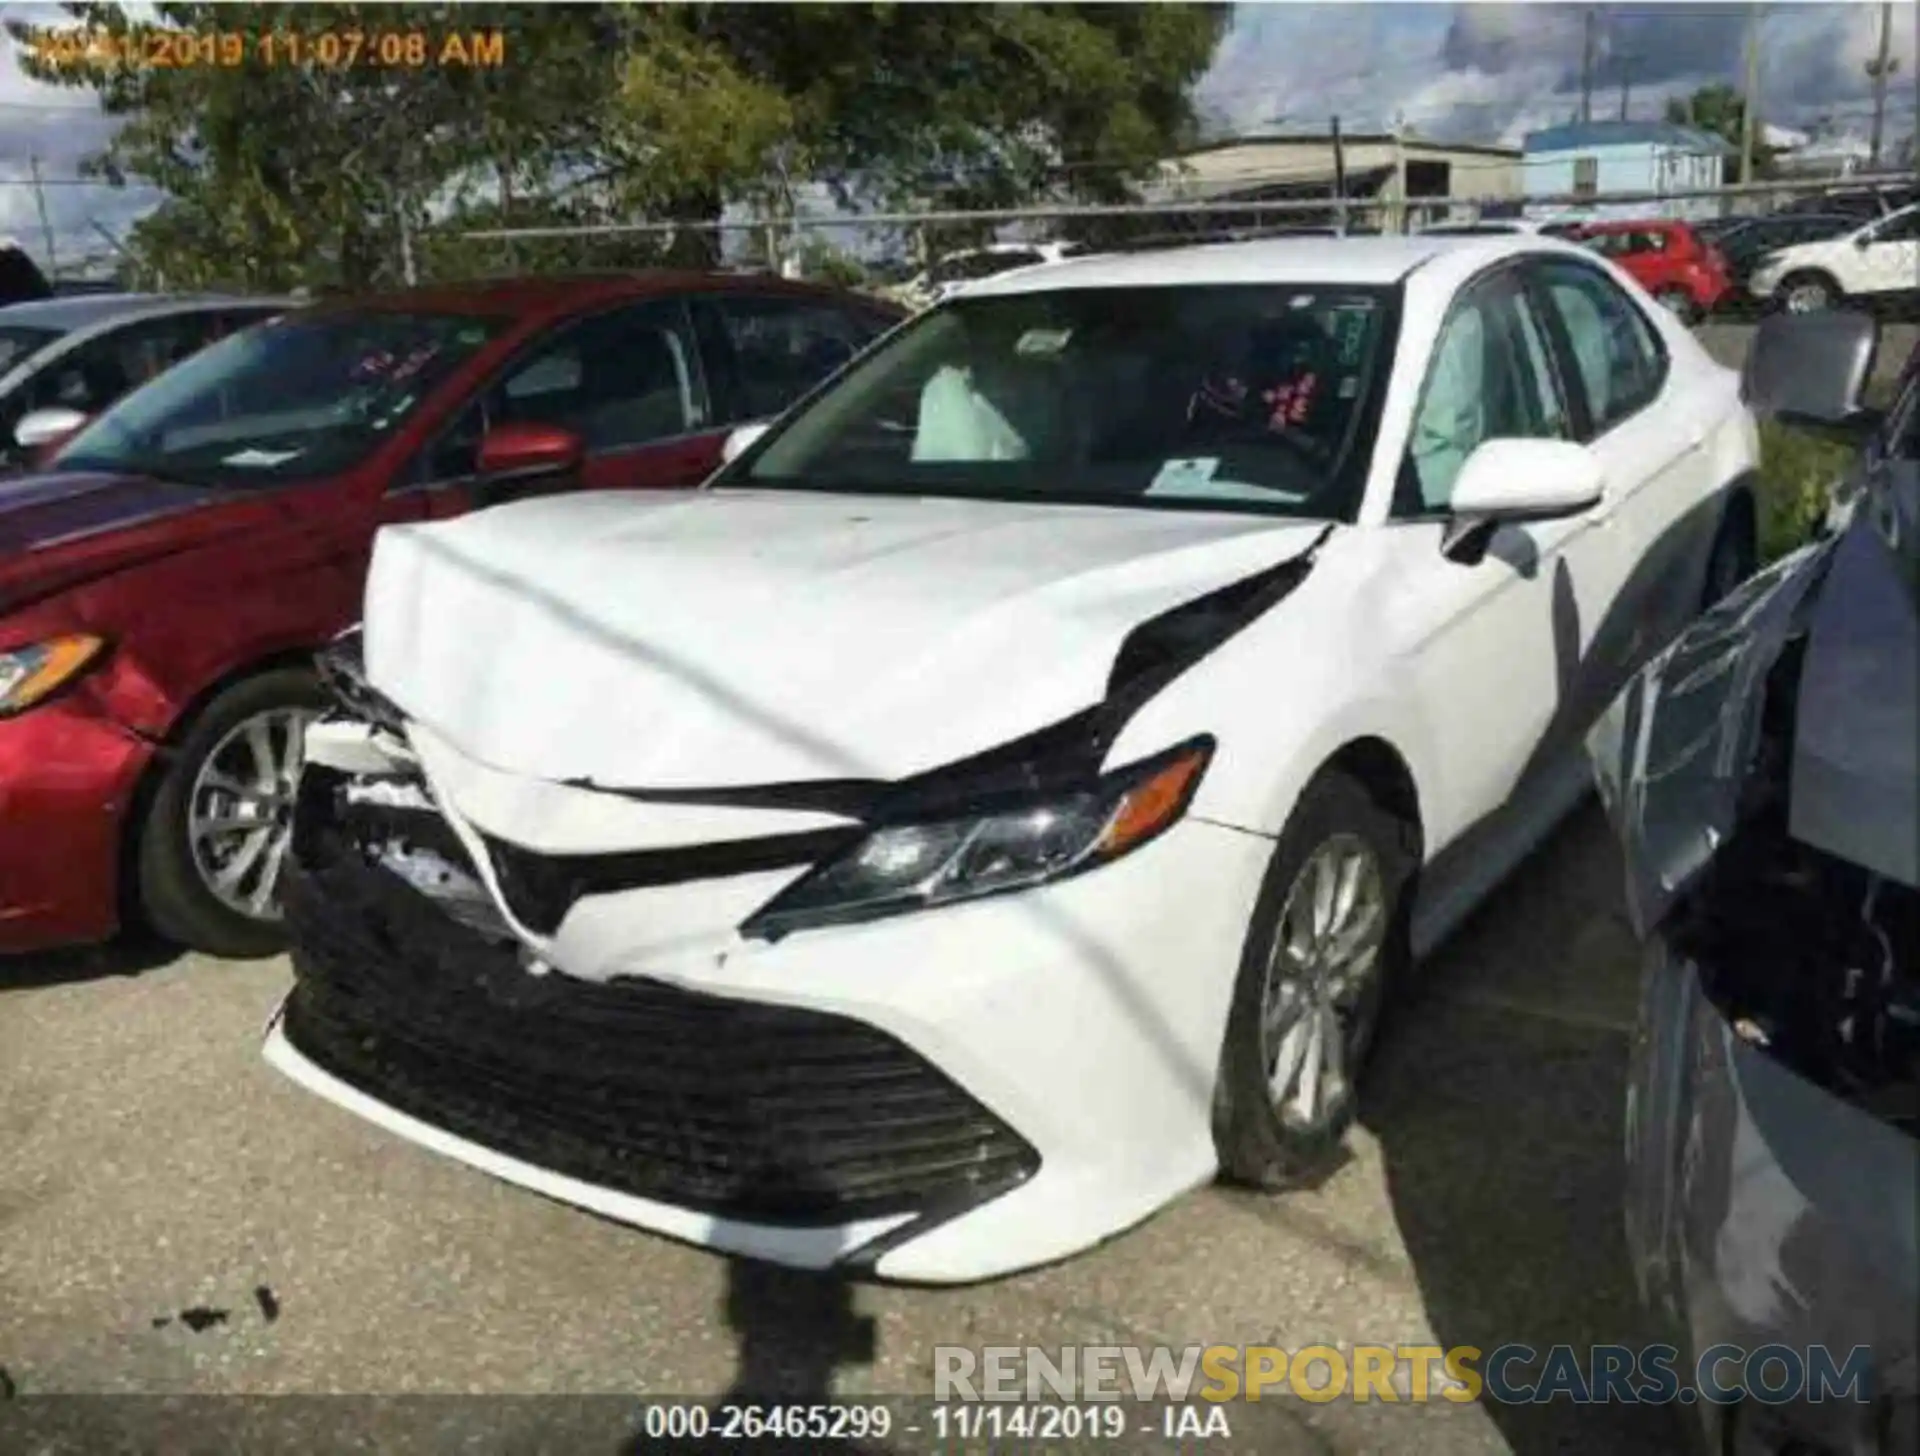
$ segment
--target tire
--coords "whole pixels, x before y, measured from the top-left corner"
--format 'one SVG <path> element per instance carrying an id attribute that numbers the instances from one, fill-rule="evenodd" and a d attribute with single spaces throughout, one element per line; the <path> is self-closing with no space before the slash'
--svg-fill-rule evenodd
<path id="1" fill-rule="evenodd" d="M 1831 276 L 1818 272 L 1803 272 L 1789 275 L 1778 286 L 1775 297 L 1782 311 L 1792 313 L 1810 313 L 1834 308 L 1844 297 L 1843 290 Z"/>
<path id="2" fill-rule="evenodd" d="M 313 672 L 279 667 L 229 685 L 204 705 L 172 753 L 137 832 L 135 871 L 139 909 L 153 932 L 192 949 L 223 957 L 252 958 L 275 954 L 285 945 L 278 904 L 269 886 L 263 898 L 259 888 L 284 855 L 290 835 L 293 778 L 297 778 L 300 746 L 291 725 L 312 720 L 324 704 L 323 690 Z M 258 758 L 256 727 L 266 726 L 274 771 L 238 772 Z M 221 890 L 220 867 L 239 870 L 230 893 Z M 277 786 L 271 794 L 257 791 L 270 777 Z M 204 849 L 196 854 L 195 819 Z M 229 785 L 256 790 L 244 795 Z"/>
<path id="3" fill-rule="evenodd" d="M 1415 829 L 1390 814 L 1357 780 L 1331 769 L 1315 779 L 1301 796 L 1278 841 L 1251 917 L 1234 992 L 1215 1091 L 1214 1134 L 1222 1172 L 1230 1181 L 1276 1190 L 1309 1179 L 1336 1163 L 1357 1107 L 1355 1086 L 1407 960 L 1407 912 L 1417 855 Z M 1304 1088 L 1290 1081 L 1277 1096 L 1271 1083 L 1277 1055 L 1290 1041 L 1264 1029 L 1269 1011 L 1282 1003 L 1269 1000 L 1269 962 L 1278 938 L 1292 921 L 1288 906 L 1324 855 L 1345 853 L 1358 846 L 1371 856 L 1378 878 L 1377 949 L 1342 1022 L 1343 1091 L 1314 1116 L 1301 1117 L 1296 1093 Z M 1314 996 L 1297 977 L 1295 1003 L 1314 1003 Z M 1306 1046 L 1295 1049 L 1302 1064 L 1312 1061 L 1311 1031 Z M 1294 1024 L 1306 1028 L 1312 1020 L 1311 1008 Z"/>
<path id="4" fill-rule="evenodd" d="M 1758 565 L 1757 529 L 1753 509 L 1741 497 L 1729 501 L 1710 551 L 1702 585 L 1701 610 L 1709 609 L 1753 575 Z"/>
<path id="5" fill-rule="evenodd" d="M 1690 327 L 1699 321 L 1701 312 L 1695 304 L 1690 294 L 1678 287 L 1662 288 L 1654 294 L 1655 300 L 1671 312 L 1685 324 Z"/>

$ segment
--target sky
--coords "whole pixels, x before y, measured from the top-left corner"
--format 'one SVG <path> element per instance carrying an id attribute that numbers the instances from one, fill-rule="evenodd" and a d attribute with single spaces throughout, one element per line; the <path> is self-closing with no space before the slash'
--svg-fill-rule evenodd
<path id="1" fill-rule="evenodd" d="M 1526 130 L 1566 121 L 1578 103 L 1586 10 L 1598 12 L 1594 115 L 1617 115 L 1622 68 L 1629 69 L 1632 115 L 1653 118 L 1666 98 L 1714 81 L 1741 81 L 1748 4 L 1647 5 L 1512 4 L 1271 3 L 1239 5 L 1198 96 L 1215 128 L 1240 133 L 1280 129 L 1323 129 L 1335 114 L 1349 132 L 1386 129 L 1398 119 L 1423 135 L 1446 140 L 1516 143 Z M 82 159 L 105 143 L 112 129 L 84 91 L 44 87 L 23 76 L 11 41 L 0 37 L 0 235 L 13 235 L 44 261 L 45 248 L 30 176 L 30 158 L 39 157 L 54 242 L 62 261 L 109 251 L 100 231 L 118 235 L 154 201 L 150 193 L 71 185 Z M 1767 4 L 1762 23 L 1762 115 L 1771 123 L 1804 129 L 1824 117 L 1864 135 L 1871 91 L 1861 65 L 1875 53 L 1881 7 L 1876 3 Z M 1902 62 L 1890 88 L 1888 134 L 1898 139 L 1912 130 L 1917 15 L 1914 0 L 1894 5 L 1893 52 Z M 42 24 L 61 18 L 53 5 L 0 3 L 0 17 Z"/>

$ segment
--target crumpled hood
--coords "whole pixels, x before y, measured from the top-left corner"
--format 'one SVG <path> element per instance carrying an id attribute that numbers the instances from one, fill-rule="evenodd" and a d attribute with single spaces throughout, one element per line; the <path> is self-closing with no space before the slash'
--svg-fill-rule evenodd
<path id="1" fill-rule="evenodd" d="M 127 475 L 65 472 L 0 478 L 0 611 L 71 584 L 180 548 L 200 538 L 201 532 L 182 530 L 178 517 L 221 505 L 219 493 Z"/>
<path id="2" fill-rule="evenodd" d="M 1132 627 L 1168 608 L 1301 554 L 1325 527 L 1249 516 L 995 502 L 730 490 L 681 495 L 588 493 L 526 502 L 439 524 L 388 528 L 377 539 L 364 614 L 366 665 L 371 685 L 476 760 L 527 777 L 627 788 L 706 788 L 848 778 L 898 779 L 998 745 L 1100 701 L 1118 648 Z"/>

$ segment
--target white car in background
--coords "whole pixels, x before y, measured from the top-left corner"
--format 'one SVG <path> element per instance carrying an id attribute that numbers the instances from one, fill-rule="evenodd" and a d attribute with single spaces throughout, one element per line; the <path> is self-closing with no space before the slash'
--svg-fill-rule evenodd
<path id="1" fill-rule="evenodd" d="M 1908 301 L 1920 294 L 1920 205 L 1911 205 L 1838 236 L 1791 246 L 1767 255 L 1752 269 L 1747 287 L 1757 299 L 1773 300 L 1791 312 L 1813 312 L 1853 300 L 1878 303 Z"/>
<path id="2" fill-rule="evenodd" d="M 1080 260 L 985 281 L 888 335 L 689 494 L 559 496 L 380 534 L 359 636 L 328 658 L 340 711 L 311 731 L 284 897 L 297 976 L 266 1056 L 306 1088 L 406 1139 L 605 1216 L 738 1254 L 918 1281 L 968 1282 L 1071 1254 L 1129 1226 L 1217 1173 L 1276 1188 L 1325 1165 L 1354 1117 L 1356 1080 L 1395 980 L 1514 868 L 1588 788 L 1582 735 L 1642 662 L 1752 566 L 1756 431 L 1735 377 L 1602 258 L 1527 236 L 1269 241 Z"/>
<path id="3" fill-rule="evenodd" d="M 894 290 L 894 299 L 913 309 L 929 308 L 968 284 L 1006 272 L 1064 260 L 1087 251 L 1082 244 L 1058 241 L 1037 243 L 996 243 L 948 254 Z"/>

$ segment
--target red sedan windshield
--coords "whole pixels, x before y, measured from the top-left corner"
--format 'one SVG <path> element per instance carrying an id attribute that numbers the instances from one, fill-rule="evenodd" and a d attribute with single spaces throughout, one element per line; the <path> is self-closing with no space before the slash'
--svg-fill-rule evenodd
<path id="1" fill-rule="evenodd" d="M 318 477 L 358 464 L 425 401 L 438 384 L 499 334 L 501 321 L 467 316 L 380 312 L 341 314 L 288 315 L 231 336 L 127 395 L 74 438 L 52 462 L 53 468 L 138 473 L 223 485 Z"/>

